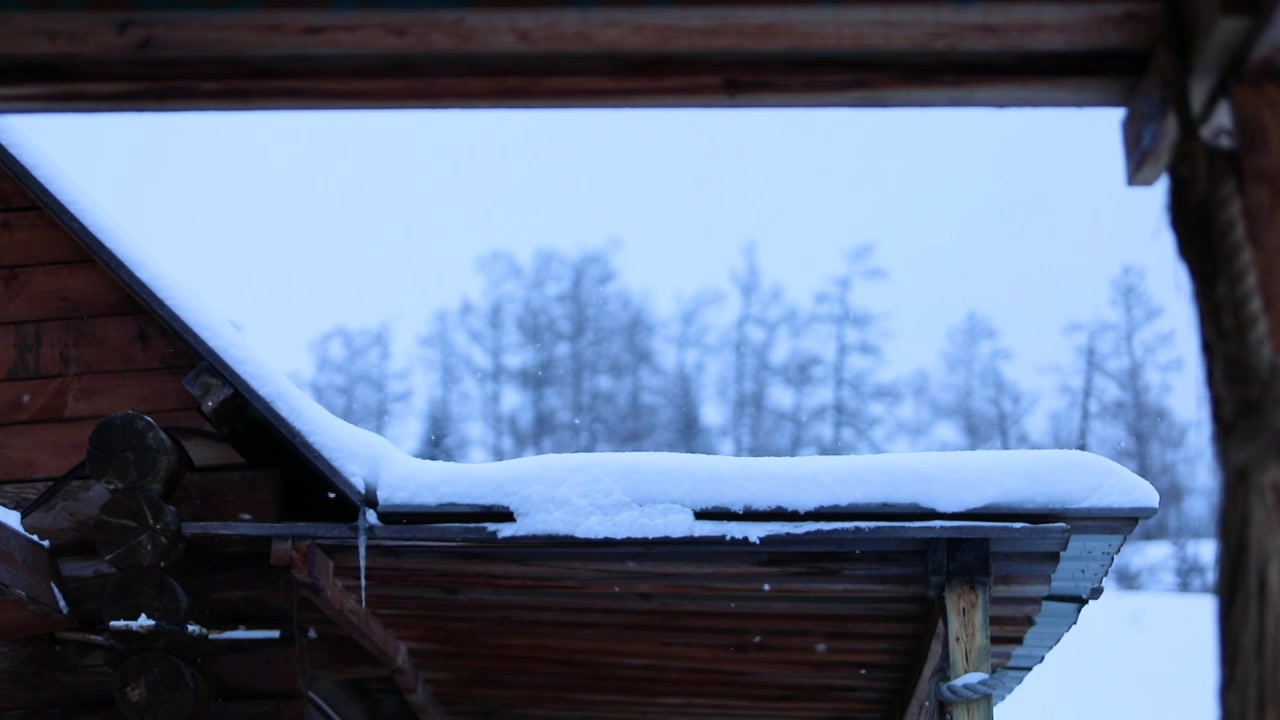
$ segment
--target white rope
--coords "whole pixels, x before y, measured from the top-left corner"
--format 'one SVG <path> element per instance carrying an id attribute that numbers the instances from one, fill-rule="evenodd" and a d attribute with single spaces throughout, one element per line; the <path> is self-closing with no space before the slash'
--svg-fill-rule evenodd
<path id="1" fill-rule="evenodd" d="M 993 676 L 979 672 L 974 672 L 963 675 L 946 683 L 940 684 L 937 690 L 938 698 L 947 703 L 952 703 L 969 701 L 992 695 L 1006 687 L 1006 683 L 1002 675 Z"/>

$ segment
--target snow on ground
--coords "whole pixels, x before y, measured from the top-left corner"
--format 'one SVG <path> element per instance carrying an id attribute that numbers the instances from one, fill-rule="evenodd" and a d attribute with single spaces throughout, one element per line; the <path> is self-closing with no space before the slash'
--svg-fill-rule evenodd
<path id="1" fill-rule="evenodd" d="M 1019 451 L 796 458 L 734 458 L 656 453 L 557 455 L 470 466 L 413 459 L 380 436 L 343 422 L 323 409 L 255 351 L 223 315 L 161 269 L 147 250 L 117 231 L 68 179 L 62 177 L 11 129 L 0 124 L 0 139 L 101 241 L 344 476 L 355 496 L 372 497 L 378 506 L 405 509 L 440 503 L 500 504 L 512 508 L 518 522 L 500 527 L 505 534 L 557 534 L 590 537 L 650 537 L 739 533 L 725 525 L 693 520 L 693 510 L 711 507 L 806 510 L 826 505 L 908 505 L 941 512 L 958 512 L 992 506 L 1025 510 L 1156 508 L 1159 495 L 1146 481 L 1101 456 L 1075 451 Z M 796 531 L 786 525 L 771 529 L 756 524 L 753 535 Z"/>
<path id="2" fill-rule="evenodd" d="M 1210 594 L 1111 590 L 1082 610 L 1079 622 L 994 712 L 997 720 L 1217 720 L 1218 664 L 1216 597 Z"/>

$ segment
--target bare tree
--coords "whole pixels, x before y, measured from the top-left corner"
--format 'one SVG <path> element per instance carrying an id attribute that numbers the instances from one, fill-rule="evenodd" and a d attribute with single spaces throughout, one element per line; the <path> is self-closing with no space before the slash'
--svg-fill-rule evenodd
<path id="1" fill-rule="evenodd" d="M 455 343 L 453 318 L 449 312 L 441 310 L 436 313 L 431 329 L 420 341 L 426 351 L 429 380 L 427 407 L 427 420 L 419 453 L 420 457 L 434 460 L 455 461 L 464 459 L 468 451 L 465 430 L 457 405 L 463 400 L 459 353 Z"/>
<path id="2" fill-rule="evenodd" d="M 1025 424 L 1034 404 L 1025 392 L 1009 377 L 1006 366 L 1011 357 L 1010 351 L 999 342 L 998 332 L 989 319 L 973 311 L 949 330 L 941 357 L 941 368 L 934 390 L 935 417 L 955 434 L 956 447 L 967 450 L 1024 448 L 1030 446 L 1030 435 Z"/>
<path id="3" fill-rule="evenodd" d="M 713 345 L 713 335 L 707 316 L 723 299 L 718 293 L 704 291 L 681 303 L 676 313 L 671 339 L 672 355 L 668 386 L 668 419 L 666 438 L 662 445 L 665 449 L 689 453 L 709 453 L 715 451 L 715 440 L 705 421 L 705 403 L 707 399 L 703 392 L 703 386 L 708 370 L 707 365 Z"/>
<path id="4" fill-rule="evenodd" d="M 461 326 L 466 340 L 464 359 L 473 378 L 480 404 L 478 415 L 484 428 L 486 449 L 489 460 L 501 460 L 510 456 L 510 430 L 507 404 L 512 382 L 511 356 L 515 349 L 513 325 L 521 272 L 518 262 L 510 253 L 495 252 L 481 258 L 477 265 L 483 280 L 482 294 L 478 300 L 464 299 L 460 313 Z"/>
<path id="5" fill-rule="evenodd" d="M 830 430 L 823 451 L 827 454 L 878 452 L 884 448 L 884 434 L 891 428 L 890 415 L 899 390 L 882 376 L 882 342 L 884 330 L 881 319 L 861 301 L 862 285 L 883 279 L 884 272 L 874 264 L 872 247 L 863 245 L 847 253 L 845 267 L 828 282 L 815 298 L 815 321 L 827 331 L 831 349 L 831 358 L 828 366 L 829 402 L 824 411 Z"/>
<path id="6" fill-rule="evenodd" d="M 311 348 L 314 359 L 313 373 L 307 385 L 313 397 L 330 412 L 346 421 L 379 434 L 384 434 L 390 425 L 394 414 L 408 397 L 407 374 L 392 367 L 390 330 L 384 325 L 373 328 L 351 328 L 340 326 L 332 329 L 313 342 Z"/>

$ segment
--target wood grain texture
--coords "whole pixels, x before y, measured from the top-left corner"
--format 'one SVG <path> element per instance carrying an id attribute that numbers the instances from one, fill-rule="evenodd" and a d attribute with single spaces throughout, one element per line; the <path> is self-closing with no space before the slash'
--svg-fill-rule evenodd
<path id="1" fill-rule="evenodd" d="M 332 562 L 313 542 L 295 543 L 291 566 L 291 571 L 300 591 L 314 602 L 317 608 L 340 626 L 388 669 L 416 717 L 426 720 L 438 720 L 444 717 L 426 681 L 410 657 L 408 649 L 386 626 L 343 587 L 334 575 Z"/>
<path id="2" fill-rule="evenodd" d="M 151 315 L 124 316 L 9 324 L 0 326 L 0 377 L 6 380 L 16 380 L 129 370 L 189 367 L 196 362 L 195 355 Z"/>
<path id="3" fill-rule="evenodd" d="M 143 312 L 143 308 L 116 279 L 110 276 L 102 266 L 93 262 L 85 262 L 0 269 L 0 324 L 49 320 L 136 314 Z"/>
<path id="4" fill-rule="evenodd" d="M 23 210 L 7 211 L 0 210 L 0 267 L 15 267 L 48 264 L 91 261 L 91 257 L 53 218 L 50 214 L 41 209 L 31 208 Z"/>
<path id="5" fill-rule="evenodd" d="M 6 79 L 0 110 L 387 107 L 662 106 L 1120 105 L 1143 67 L 1157 33 L 1160 4 L 1151 0 L 1057 1 L 1009 0 L 997 3 L 917 2 L 802 3 L 648 3 L 629 7 L 548 5 L 335 12 L 323 5 L 229 13 L 132 12 L 7 14 L 0 23 L 0 70 Z"/>
<path id="6" fill-rule="evenodd" d="M 38 480 L 58 477 L 85 457 L 89 436 L 97 422 L 93 420 L 15 425 L 7 426 L 0 430 L 0 482 L 20 480 Z M 152 414 L 153 419 L 162 425 L 202 426 L 203 418 L 195 410 Z M 208 464 L 213 464 L 223 458 L 231 458 L 224 451 L 211 462 L 204 460 Z M 193 460 L 200 461 L 207 456 L 193 454 Z"/>
<path id="7" fill-rule="evenodd" d="M 1094 2 L 1040 0 L 1002 3 L 979 7 L 943 2 L 867 2 L 837 6 L 826 3 L 751 4 L 581 8 L 561 6 L 440 9 L 412 12 L 333 12 L 316 3 L 311 10 L 222 13 L 67 13 L 9 14 L 0 25 L 0 57 L 25 59 L 80 58 L 281 57 L 324 54 L 337 56 L 451 54 L 769 53 L 900 52 L 926 53 L 1075 52 L 1146 48 L 1154 40 L 1158 3 L 1139 0 Z"/>
<path id="8" fill-rule="evenodd" d="M 8 172 L 0 170 L 0 211 L 15 210 L 19 209 L 24 210 L 36 209 L 37 205 L 30 195 Z M 0 228 L 4 227 L 0 223 Z"/>
<path id="9" fill-rule="evenodd" d="M 990 624 L 990 589 L 986 584 L 948 583 L 944 593 L 950 680 L 972 672 L 980 672 L 990 674 L 992 670 Z M 950 707 L 951 720 L 993 720 L 993 704 L 991 696 L 975 700 L 953 703 Z"/>
<path id="10" fill-rule="evenodd" d="M 147 414 L 180 410 L 197 410 L 197 403 L 181 384 L 187 368 L 175 368 L 80 375 L 24 380 L 0 381 L 0 425 L 21 423 L 98 418 L 123 410 L 131 410 Z"/>

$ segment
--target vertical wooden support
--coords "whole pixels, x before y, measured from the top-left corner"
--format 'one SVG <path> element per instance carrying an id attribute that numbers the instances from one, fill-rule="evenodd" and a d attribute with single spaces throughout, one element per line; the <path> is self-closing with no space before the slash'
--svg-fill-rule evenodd
<path id="1" fill-rule="evenodd" d="M 990 616 L 990 575 L 989 542 L 985 540 L 959 540 L 948 543 L 948 574 L 944 592 L 946 631 L 951 680 L 972 672 L 991 673 Z M 989 697 L 956 703 L 950 707 L 952 720 L 993 720 L 993 699 Z"/>

